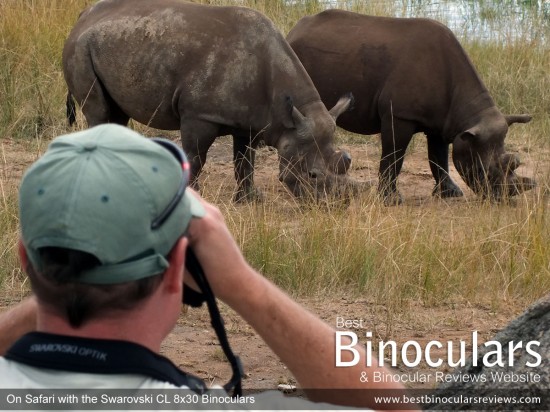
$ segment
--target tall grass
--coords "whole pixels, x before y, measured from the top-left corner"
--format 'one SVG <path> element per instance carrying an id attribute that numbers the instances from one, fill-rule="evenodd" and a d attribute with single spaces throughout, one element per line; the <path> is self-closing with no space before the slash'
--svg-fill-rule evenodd
<path id="1" fill-rule="evenodd" d="M 504 302 L 528 303 L 550 291 L 550 224 L 548 215 L 550 131 L 550 49 L 537 36 L 511 41 L 479 41 L 462 32 L 461 40 L 500 108 L 507 113 L 530 113 L 535 116 L 531 124 L 512 129 L 507 142 L 533 162 L 544 160 L 544 169 L 535 168 L 540 188 L 509 203 L 497 205 L 474 200 L 460 203 L 430 202 L 421 206 L 384 207 L 373 197 L 358 198 L 347 210 L 307 208 L 288 202 L 269 202 L 259 205 L 235 206 L 228 199 L 220 198 L 216 187 L 205 185 L 205 197 L 221 206 L 231 228 L 249 261 L 264 274 L 292 293 L 303 295 L 336 295 L 365 296 L 371 301 L 385 303 L 391 309 L 399 308 L 408 299 L 436 305 L 451 302 L 483 302 L 498 306 Z M 67 130 L 65 115 L 65 86 L 61 70 L 61 52 L 65 38 L 82 10 L 92 0 L 0 0 L 0 139 L 12 139 L 24 145 L 37 139 L 47 140 Z M 0 286 L 4 289 L 25 288 L 24 278 L 17 269 L 17 191 L 9 162 L 3 160 L 0 185 Z M 303 15 L 319 12 L 324 8 L 323 1 L 286 2 L 282 0 L 202 0 L 210 4 L 240 4 L 257 9 L 269 16 L 285 34 Z M 380 15 L 421 14 L 421 1 L 413 14 L 411 10 L 396 10 L 393 2 L 340 1 L 341 5 L 355 11 Z M 486 17 L 496 21 L 499 16 L 486 12 Z"/>
<path id="2" fill-rule="evenodd" d="M 466 45 L 469 55 L 474 62 L 497 105 L 505 113 L 529 113 L 533 115 L 532 128 L 534 132 L 524 140 L 517 141 L 517 143 L 540 146 L 549 148 L 550 124 L 550 77 L 547 72 L 550 65 L 550 48 L 542 49 L 536 43 L 528 42 L 518 44 L 486 43 L 471 40 Z"/>
<path id="3" fill-rule="evenodd" d="M 408 300 L 422 301 L 427 304 L 481 302 L 498 306 L 503 302 L 523 302 L 533 300 L 550 291 L 550 236 L 548 210 L 548 200 L 538 196 L 525 196 L 509 204 L 496 205 L 487 202 L 473 201 L 462 203 L 431 202 L 423 206 L 405 206 L 386 208 L 370 197 L 357 201 L 347 210 L 293 209 L 278 210 L 274 205 L 248 206 L 235 209 L 229 205 L 225 215 L 231 216 L 230 224 L 249 260 L 266 275 L 288 290 L 299 294 L 329 296 L 340 295 L 363 296 L 372 301 L 400 307 Z"/>
<path id="4" fill-rule="evenodd" d="M 0 302 L 12 295 L 19 296 L 26 291 L 25 278 L 20 269 L 19 261 L 17 251 L 18 235 L 19 231 L 18 224 L 17 190 L 17 182 L 21 176 L 14 172 L 14 165 L 10 163 L 7 151 L 11 150 L 3 139 L 0 143 L 0 242 Z"/>
<path id="5" fill-rule="evenodd" d="M 17 251 L 18 232 L 17 205 L 17 197 L 15 191 L 11 188 L 0 186 L 0 206 L 1 210 L 0 217 L 0 241 L 2 246 L 0 248 L 0 285 L 2 292 L 13 293 L 14 290 L 18 292 L 22 291 L 22 286 L 25 282 L 25 278 L 20 269 Z M 0 292 L 0 297 L 4 294 Z"/>
<path id="6" fill-rule="evenodd" d="M 66 91 L 61 70 L 61 53 L 64 41 L 72 25 L 86 2 L 82 0 L 33 0 L 26 1 L 0 0 L 0 135 L 27 138 L 34 138 L 45 133 L 53 136 L 58 126 L 64 123 L 63 116 L 64 110 L 63 99 Z"/>

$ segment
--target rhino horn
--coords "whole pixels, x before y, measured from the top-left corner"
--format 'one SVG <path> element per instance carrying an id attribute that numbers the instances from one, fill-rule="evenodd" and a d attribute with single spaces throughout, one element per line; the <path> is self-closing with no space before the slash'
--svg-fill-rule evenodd
<path id="1" fill-rule="evenodd" d="M 508 126 L 512 125 L 514 123 L 528 123 L 532 118 L 532 116 L 526 114 L 522 114 L 520 115 L 505 115 L 506 123 L 507 121 Z"/>
<path id="2" fill-rule="evenodd" d="M 521 164 L 519 157 L 516 155 L 507 153 L 500 156 L 500 161 L 501 167 L 505 174 L 504 183 L 507 187 L 508 196 L 514 196 L 526 191 L 530 190 L 536 187 L 536 181 L 530 178 L 516 175 L 515 171 Z"/>
<path id="3" fill-rule="evenodd" d="M 537 186 L 535 180 L 531 178 L 525 177 L 519 177 L 519 181 L 522 189 L 525 191 L 533 189 Z"/>
<path id="4" fill-rule="evenodd" d="M 507 173 L 515 171 L 520 165 L 521 163 L 519 158 L 517 155 L 506 153 L 508 154 L 503 154 L 500 159 L 501 166 L 503 170 L 507 172 Z"/>
<path id="5" fill-rule="evenodd" d="M 514 196 L 520 194 L 524 192 L 532 189 L 536 187 L 536 180 L 526 177 L 516 176 L 515 175 L 507 180 L 508 194 L 510 196 Z"/>
<path id="6" fill-rule="evenodd" d="M 333 155 L 331 162 L 333 166 L 334 173 L 339 174 L 346 174 L 351 165 L 352 159 L 349 153 L 341 150 L 336 150 Z"/>

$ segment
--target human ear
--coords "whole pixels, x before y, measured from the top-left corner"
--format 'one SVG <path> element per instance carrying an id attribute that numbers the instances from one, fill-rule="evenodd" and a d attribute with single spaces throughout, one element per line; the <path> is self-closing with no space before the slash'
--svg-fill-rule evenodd
<path id="1" fill-rule="evenodd" d="M 170 252 L 168 258 L 169 266 L 164 274 L 164 278 L 163 282 L 168 289 L 173 292 L 179 293 L 183 286 L 185 259 L 185 254 L 188 244 L 188 239 L 185 237 L 181 237 L 176 243 Z"/>
<path id="2" fill-rule="evenodd" d="M 27 253 L 22 239 L 20 238 L 19 237 L 18 246 L 18 252 L 21 265 L 21 266 L 25 271 L 27 270 L 27 266 L 29 262 Z"/>

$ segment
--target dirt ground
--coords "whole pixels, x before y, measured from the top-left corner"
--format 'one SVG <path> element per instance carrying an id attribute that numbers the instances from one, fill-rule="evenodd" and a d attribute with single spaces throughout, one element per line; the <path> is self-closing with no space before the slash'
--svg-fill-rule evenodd
<path id="1" fill-rule="evenodd" d="M 470 350 L 473 330 L 478 331 L 480 342 L 488 339 L 525 308 L 501 308 L 496 314 L 491 308 L 472 303 L 433 308 L 424 307 L 419 304 L 412 304 L 400 314 L 388 313 L 385 307 L 369 301 L 368 297 L 353 299 L 344 296 L 339 299 L 327 301 L 321 298 L 302 299 L 301 303 L 335 327 L 337 318 L 363 320 L 364 329 L 354 329 L 362 343 L 366 342 L 365 331 L 373 331 L 373 344 L 379 340 L 395 340 L 398 345 L 413 339 L 421 344 L 437 339 L 442 342 L 465 340 Z M 206 308 L 182 310 L 182 314 L 176 327 L 162 347 L 162 353 L 171 359 L 183 369 L 215 384 L 224 384 L 232 374 L 210 324 Z M 295 384 L 293 376 L 249 326 L 228 308 L 222 305 L 222 311 L 226 324 L 231 345 L 237 355 L 241 357 L 246 375 L 243 385 L 244 389 L 275 389 L 280 384 Z M 400 178 L 400 188 L 406 204 L 419 205 L 435 201 L 431 195 L 433 182 L 427 159 L 424 139 L 416 138 L 413 150 L 407 156 Z M 217 188 L 217 199 L 229 203 L 234 186 L 231 141 L 227 138 L 220 138 L 212 147 L 202 178 L 211 187 Z M 264 148 L 259 151 L 256 160 L 256 185 L 264 191 L 265 201 L 287 202 L 293 200 L 277 179 L 277 157 L 274 151 Z M 342 145 L 353 157 L 352 177 L 362 180 L 376 180 L 379 158 L 379 143 L 376 137 L 366 137 L 363 143 Z M 33 150 L 5 138 L 1 143 L 2 181 L 17 184 L 22 172 L 38 155 L 40 149 Z M 436 370 L 425 366 L 409 369 L 396 369 L 400 374 L 417 372 L 434 374 Z M 450 174 L 464 191 L 466 199 L 473 197 L 453 168 Z M 519 169 L 520 174 L 531 176 L 536 172 L 533 163 Z M 407 385 L 412 387 L 429 388 L 435 386 L 434 379 L 424 383 L 417 382 Z M 0 301 L 0 309 L 15 303 L 14 299 L 2 297 Z M 517 152 L 523 157 L 522 150 L 518 147 Z M 465 198 L 453 201 L 462 202 Z"/>

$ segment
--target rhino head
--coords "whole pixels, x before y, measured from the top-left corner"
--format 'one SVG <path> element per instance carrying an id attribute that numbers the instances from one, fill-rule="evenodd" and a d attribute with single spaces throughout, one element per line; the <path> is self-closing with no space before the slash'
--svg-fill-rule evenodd
<path id="1" fill-rule="evenodd" d="M 316 199 L 326 195 L 341 196 L 345 193 L 350 194 L 354 183 L 346 174 L 351 164 L 351 157 L 347 152 L 335 149 L 333 145 L 333 138 L 336 128 L 336 118 L 342 113 L 349 109 L 353 103 L 353 96 L 350 94 L 341 98 L 329 112 L 319 100 L 305 106 L 303 113 L 293 105 L 291 99 L 286 100 L 287 110 L 286 117 L 283 122 L 284 128 L 276 145 L 279 155 L 280 166 L 279 180 L 283 182 L 296 197 L 312 197 Z"/>
<path id="2" fill-rule="evenodd" d="M 516 115 L 504 116 L 494 107 L 484 112 L 479 121 L 472 127 L 458 135 L 453 141 L 453 161 L 457 170 L 466 183 L 475 193 L 487 198 L 498 200 L 502 198 L 516 195 L 535 187 L 535 180 L 519 176 L 514 172 L 520 164 L 519 158 L 515 155 L 505 152 L 504 142 L 509 126 L 514 123 L 528 123 L 532 118 L 527 115 Z"/>

